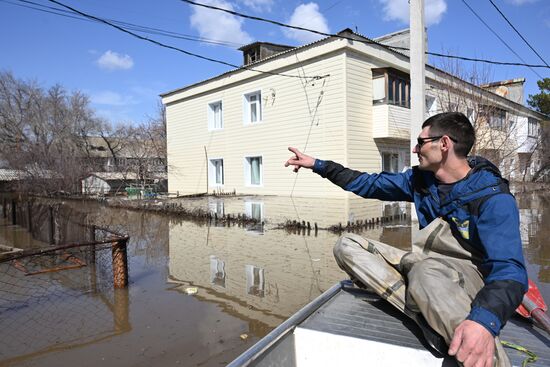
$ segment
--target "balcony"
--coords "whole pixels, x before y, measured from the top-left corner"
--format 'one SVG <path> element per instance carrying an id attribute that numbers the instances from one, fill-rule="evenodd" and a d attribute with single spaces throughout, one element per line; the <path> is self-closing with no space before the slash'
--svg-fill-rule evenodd
<path id="1" fill-rule="evenodd" d="M 389 104 L 379 104 L 373 106 L 373 138 L 378 139 L 387 139 L 410 140 L 410 109 L 405 107 Z"/>

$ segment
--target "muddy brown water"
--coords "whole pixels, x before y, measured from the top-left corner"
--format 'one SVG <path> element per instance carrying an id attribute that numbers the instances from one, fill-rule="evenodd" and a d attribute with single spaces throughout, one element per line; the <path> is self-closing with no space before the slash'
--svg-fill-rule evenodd
<path id="1" fill-rule="evenodd" d="M 149 366 L 153 365 L 210 366 L 225 365 L 299 309 L 345 276 L 337 267 L 332 256 L 332 247 L 338 235 L 325 231 L 295 234 L 273 228 L 275 223 L 288 219 L 310 221 L 324 227 L 333 224 L 407 211 L 407 207 L 397 204 L 388 205 L 372 200 L 323 201 L 312 204 L 310 199 L 255 198 L 197 199 L 184 205 L 198 206 L 223 214 L 241 212 L 267 222 L 264 226 L 249 227 L 208 225 L 151 213 L 111 208 L 93 203 L 65 202 L 64 206 L 69 214 L 82 219 L 85 212 L 86 221 L 124 231 L 131 236 L 128 252 L 129 258 L 130 286 L 125 290 L 115 291 L 107 289 L 61 291 L 42 286 L 40 294 L 33 294 L 32 301 L 10 310 L 0 308 L 0 366 Z M 521 233 L 529 276 L 537 281 L 545 298 L 550 301 L 550 194 L 535 193 L 517 195 L 521 218 Z M 410 222 L 401 221 L 360 231 L 365 236 L 407 249 L 411 234 Z M 4 218 L 0 223 L 0 244 L 25 248 L 46 244 L 32 238 L 20 227 L 11 225 Z M 66 270 L 60 287 L 71 288 L 71 270 Z M 0 287 L 7 287 L 1 277 L 6 275 L 0 271 Z"/>

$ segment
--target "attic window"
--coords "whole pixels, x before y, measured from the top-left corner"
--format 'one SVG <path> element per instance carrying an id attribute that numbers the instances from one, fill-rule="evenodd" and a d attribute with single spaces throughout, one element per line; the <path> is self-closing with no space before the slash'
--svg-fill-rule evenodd
<path id="1" fill-rule="evenodd" d="M 247 63 L 248 64 L 253 63 L 260 60 L 260 52 L 259 48 L 255 48 L 250 50 L 246 53 Z"/>
<path id="2" fill-rule="evenodd" d="M 91 146 L 92 151 L 93 150 L 102 151 L 106 151 L 106 148 L 103 146 Z"/>

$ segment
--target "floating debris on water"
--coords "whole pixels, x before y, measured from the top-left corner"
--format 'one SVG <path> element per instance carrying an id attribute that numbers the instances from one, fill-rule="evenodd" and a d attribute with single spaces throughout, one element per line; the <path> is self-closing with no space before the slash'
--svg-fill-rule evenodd
<path id="1" fill-rule="evenodd" d="M 192 295 L 197 294 L 198 290 L 198 288 L 196 287 L 189 287 L 185 288 L 185 294 Z"/>

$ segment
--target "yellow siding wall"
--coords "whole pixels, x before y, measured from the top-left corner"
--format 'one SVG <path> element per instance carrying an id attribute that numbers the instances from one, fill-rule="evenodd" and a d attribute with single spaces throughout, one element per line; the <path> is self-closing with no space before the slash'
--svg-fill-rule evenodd
<path id="1" fill-rule="evenodd" d="M 375 172 L 380 170 L 380 156 L 373 139 L 372 130 L 372 123 L 373 119 L 372 110 L 372 64 L 362 55 L 350 52 L 347 57 L 346 70 L 347 115 L 347 152 L 348 156 L 347 163 L 349 167 L 362 171 Z"/>
<path id="2" fill-rule="evenodd" d="M 344 196 L 342 190 L 306 170 L 301 171 L 296 180 L 292 170 L 282 166 L 291 154 L 286 150 L 289 145 L 303 150 L 307 143 L 306 153 L 321 158 L 343 161 L 345 157 L 344 143 L 345 139 L 345 125 L 344 52 L 338 51 L 302 64 L 298 69 L 285 70 L 284 74 L 331 75 L 321 80 L 311 81 L 263 74 L 253 79 L 167 105 L 168 165 L 169 192 L 188 194 L 205 192 L 207 172 L 204 146 L 210 158 L 224 158 L 225 183 L 223 188 L 225 192 L 236 190 L 237 194 L 290 195 L 293 189 L 296 196 Z M 243 95 L 261 89 L 262 96 L 263 122 L 253 125 L 243 125 Z M 244 178 L 245 156 L 263 155 L 263 187 L 246 187 Z M 224 129 L 219 131 L 208 131 L 207 105 L 218 100 L 222 100 Z"/>

